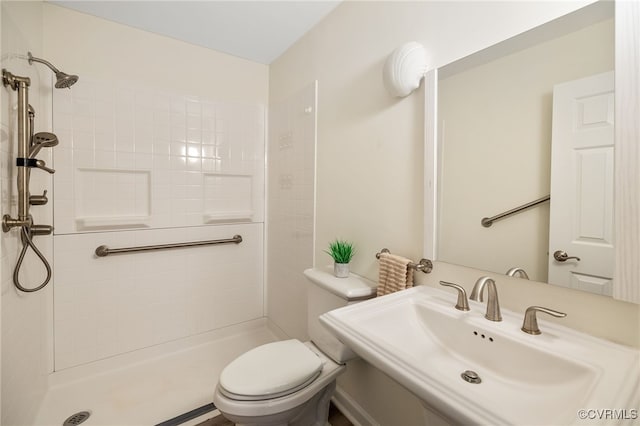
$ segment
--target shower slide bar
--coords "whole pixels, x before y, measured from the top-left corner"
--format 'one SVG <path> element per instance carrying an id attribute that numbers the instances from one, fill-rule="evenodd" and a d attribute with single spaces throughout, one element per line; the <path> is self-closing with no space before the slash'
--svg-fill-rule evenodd
<path id="1" fill-rule="evenodd" d="M 408 267 L 417 271 L 420 271 L 424 273 L 429 273 L 433 270 L 433 265 L 431 261 L 427 259 L 422 258 L 417 264 L 413 262 L 409 263 Z M 380 259 L 381 253 L 391 253 L 387 248 L 383 248 L 379 253 L 376 253 L 376 259 Z"/>
<path id="2" fill-rule="evenodd" d="M 224 239 L 178 243 L 155 245 L 132 247 L 110 249 L 106 245 L 102 245 L 96 248 L 95 253 L 97 257 L 105 257 L 109 255 L 116 254 L 136 252 L 182 248 L 192 247 L 208 245 L 229 244 L 233 243 L 238 244 L 243 241 L 242 235 L 234 235 L 232 238 Z"/>
<path id="3" fill-rule="evenodd" d="M 522 205 L 510 210 L 504 212 L 489 218 L 486 217 L 481 220 L 481 225 L 484 227 L 488 227 L 492 226 L 493 222 L 499 220 L 527 209 L 538 205 L 550 200 L 550 195 L 546 196 L 538 199 L 528 203 Z"/>
<path id="4" fill-rule="evenodd" d="M 13 272 L 13 283 L 18 290 L 28 293 L 39 291 L 49 283 L 52 277 L 52 270 L 51 266 L 46 258 L 33 242 L 33 237 L 53 234 L 53 226 L 47 225 L 35 225 L 30 211 L 30 206 L 41 206 L 47 204 L 46 189 L 42 195 L 31 195 L 29 190 L 31 173 L 31 169 L 37 168 L 51 174 L 55 173 L 54 169 L 47 167 L 45 161 L 35 158 L 43 147 L 53 148 L 60 142 L 55 134 L 48 132 L 42 132 L 34 133 L 35 110 L 29 103 L 29 88 L 31 81 L 29 77 L 16 75 L 3 68 L 1 81 L 3 86 L 8 87 L 17 93 L 17 156 L 16 160 L 17 192 L 17 216 L 13 217 L 9 214 L 3 214 L 1 222 L 2 232 L 9 232 L 14 228 L 20 228 L 22 247 Z M 26 287 L 20 281 L 20 271 L 29 247 L 40 260 L 46 271 L 46 277 L 38 286 Z M 33 57 L 29 51 L 27 57 L 30 66 L 34 61 L 47 65 L 56 75 L 55 88 L 69 88 L 78 81 L 78 76 L 70 75 L 60 71 L 46 60 Z"/>

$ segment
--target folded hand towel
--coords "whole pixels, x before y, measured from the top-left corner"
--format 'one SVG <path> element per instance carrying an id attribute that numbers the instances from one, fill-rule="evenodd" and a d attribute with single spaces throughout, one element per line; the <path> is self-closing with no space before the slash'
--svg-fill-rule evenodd
<path id="1" fill-rule="evenodd" d="M 377 290 L 377 296 L 388 294 L 400 290 L 412 287 L 414 270 L 408 266 L 411 262 L 409 259 L 389 253 L 380 253 L 379 264 L 379 280 Z"/>

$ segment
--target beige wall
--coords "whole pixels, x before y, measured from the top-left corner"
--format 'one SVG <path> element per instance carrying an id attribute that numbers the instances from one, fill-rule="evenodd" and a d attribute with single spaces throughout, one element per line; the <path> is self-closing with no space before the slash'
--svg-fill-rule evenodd
<path id="1" fill-rule="evenodd" d="M 236 101 L 266 103 L 268 94 L 268 66 L 166 37 L 111 22 L 45 2 L 44 9 L 44 50 L 48 60 L 55 64 L 64 64 L 65 68 L 77 74 L 103 80 L 116 80 L 183 92 L 224 101 Z"/>
<path id="2" fill-rule="evenodd" d="M 523 267 L 532 280 L 547 282 L 549 240 L 549 203 L 514 216 L 490 228 L 481 227 L 479 220 L 550 194 L 551 128 L 553 85 L 613 70 L 614 64 L 613 18 L 572 33 L 503 57 L 439 81 L 439 115 L 442 149 L 442 163 L 438 250 L 438 260 L 503 273 L 512 267 Z"/>
<path id="3" fill-rule="evenodd" d="M 384 247 L 407 256 L 420 257 L 422 248 L 422 168 L 424 112 L 422 95 L 418 93 L 403 99 L 392 98 L 382 86 L 381 66 L 390 52 L 404 42 L 415 40 L 424 44 L 431 58 L 431 67 L 438 67 L 577 8 L 580 3 L 501 2 L 491 3 L 461 2 L 345 2 L 270 66 L 270 100 L 275 103 L 298 91 L 315 79 L 319 80 L 318 137 L 318 153 L 316 264 L 330 264 L 330 258 L 322 252 L 329 241 L 337 237 L 354 240 L 358 251 L 353 264 L 355 271 L 374 278 L 376 273 L 375 253 Z"/>
<path id="4" fill-rule="evenodd" d="M 377 279 L 376 252 L 385 247 L 396 253 L 415 259 L 421 258 L 423 243 L 423 160 L 424 95 L 422 89 L 404 99 L 391 98 L 384 90 L 382 82 L 382 65 L 390 52 L 403 43 L 414 40 L 422 43 L 430 54 L 432 68 L 439 67 L 576 9 L 586 3 L 549 2 L 345 2 L 270 66 L 270 102 L 285 99 L 315 79 L 319 81 L 318 116 L 316 226 L 315 262 L 318 266 L 331 263 L 323 250 L 336 236 L 355 242 L 357 253 L 351 270 L 372 279 Z M 359 364 L 339 380 L 339 385 L 381 424 L 423 424 L 417 400 L 402 389 L 391 386 L 373 386 L 386 382 L 375 369 Z M 636 345 L 638 310 L 636 306 L 592 296 L 570 307 L 581 318 L 587 318 L 583 330 L 606 338 L 616 327 L 625 330 L 612 339 Z M 560 288 L 549 292 L 544 284 L 534 284 L 535 301 L 528 303 L 532 293 L 507 292 L 504 306 L 516 310 L 527 304 L 552 304 Z M 468 281 L 471 274 L 478 277 L 484 272 L 452 266 L 443 269 L 449 280 Z M 603 306 L 619 316 L 604 318 L 597 309 Z M 572 303 L 571 293 L 563 293 L 563 303 Z M 289 299 L 288 304 L 305 303 L 300 293 L 297 300 Z M 405 401 L 403 407 L 393 403 L 399 399 Z M 437 285 L 430 277 L 425 284 Z M 270 309 L 287 309 L 284 305 Z"/>

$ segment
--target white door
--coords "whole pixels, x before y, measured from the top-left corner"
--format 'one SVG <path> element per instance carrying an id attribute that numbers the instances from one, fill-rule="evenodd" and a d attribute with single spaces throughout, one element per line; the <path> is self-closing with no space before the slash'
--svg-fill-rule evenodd
<path id="1" fill-rule="evenodd" d="M 611 296 L 613 268 L 613 165 L 614 143 L 614 76 L 613 71 L 554 86 L 553 101 L 550 225 L 549 252 L 549 283 L 583 290 Z M 564 252 L 569 259 L 562 261 L 562 254 L 557 254 L 558 260 L 553 255 L 559 251 Z"/>

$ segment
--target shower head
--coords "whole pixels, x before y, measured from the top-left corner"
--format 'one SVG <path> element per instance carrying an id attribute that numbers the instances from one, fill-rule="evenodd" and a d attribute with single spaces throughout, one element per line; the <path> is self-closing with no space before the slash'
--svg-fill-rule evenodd
<path id="1" fill-rule="evenodd" d="M 59 141 L 56 135 L 52 133 L 46 132 L 39 132 L 34 135 L 32 139 L 31 146 L 29 152 L 29 158 L 34 158 L 39 152 L 42 148 L 49 147 L 53 147 L 58 145 Z"/>
<path id="2" fill-rule="evenodd" d="M 78 81 L 79 77 L 76 75 L 70 75 L 60 71 L 50 63 L 48 61 L 38 58 L 32 56 L 31 52 L 28 52 L 28 61 L 30 65 L 34 62 L 38 62 L 43 64 L 49 67 L 56 75 L 56 79 L 55 88 L 68 88 Z"/>
<path id="3" fill-rule="evenodd" d="M 68 88 L 78 81 L 79 77 L 76 75 L 69 75 L 63 72 L 60 72 L 56 73 L 56 79 L 55 88 Z"/>

